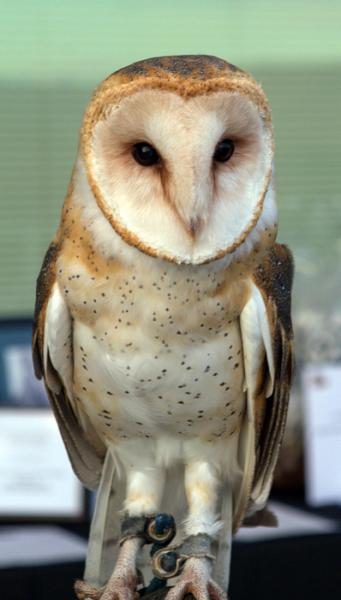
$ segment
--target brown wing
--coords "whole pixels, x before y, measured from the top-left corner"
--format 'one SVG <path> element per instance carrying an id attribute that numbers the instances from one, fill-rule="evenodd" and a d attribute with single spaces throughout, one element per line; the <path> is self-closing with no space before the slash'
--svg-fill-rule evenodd
<path id="1" fill-rule="evenodd" d="M 45 384 L 56 419 L 73 468 L 76 474 L 85 486 L 92 489 L 98 486 L 101 473 L 103 458 L 103 453 L 90 442 L 76 417 L 59 373 L 55 370 L 49 357 L 48 348 L 44 355 L 44 342 L 48 304 L 51 298 L 56 280 L 56 262 L 60 248 L 58 240 L 53 240 L 45 256 L 37 282 L 36 302 L 34 319 L 32 344 L 33 354 L 33 361 L 36 375 L 39 379 L 44 378 Z M 70 332 L 72 337 L 72 320 L 70 319 Z M 93 439 L 97 437 L 93 431 Z M 72 362 L 72 354 L 69 358 Z"/>
<path id="2" fill-rule="evenodd" d="M 39 380 L 44 376 L 43 359 L 44 333 L 44 327 L 47 303 L 54 283 L 56 278 L 56 262 L 59 251 L 59 243 L 55 239 L 50 245 L 45 255 L 41 269 L 37 279 L 36 290 L 36 298 L 34 315 L 32 345 L 33 363 L 36 376 Z"/>
<path id="3" fill-rule="evenodd" d="M 291 292 L 293 277 L 293 260 L 290 250 L 284 245 L 276 244 L 268 253 L 254 275 L 254 282 L 261 292 L 265 306 L 271 334 L 274 369 L 274 385 L 272 395 L 267 398 L 263 397 L 263 406 L 259 411 L 256 444 L 256 464 L 251 496 L 251 503 L 262 505 L 266 501 L 270 488 L 284 432 L 293 370 L 293 335 L 291 319 Z"/>

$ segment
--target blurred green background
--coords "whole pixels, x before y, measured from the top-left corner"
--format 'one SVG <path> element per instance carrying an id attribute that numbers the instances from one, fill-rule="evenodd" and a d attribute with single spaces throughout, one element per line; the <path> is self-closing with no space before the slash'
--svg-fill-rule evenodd
<path id="1" fill-rule="evenodd" d="M 1 129 L 0 186 L 1 215 L 0 224 L 0 317 L 30 315 L 33 309 L 36 277 L 46 248 L 56 228 L 78 143 L 78 131 L 85 106 L 94 87 L 113 70 L 142 58 L 168 54 L 204 53 L 217 55 L 253 73 L 263 86 L 272 103 L 276 140 L 276 184 L 280 215 L 280 240 L 288 243 L 294 251 L 297 271 L 295 294 L 295 309 L 320 308 L 327 311 L 335 308 L 340 297 L 341 221 L 341 176 L 340 153 L 341 125 L 341 2 L 332 0 L 271 0 L 209 0 L 174 0 L 170 2 L 151 0 L 73 0 L 37 0 L 30 2 L 14 0 L 2 3 L 0 26 L 0 125 Z"/>

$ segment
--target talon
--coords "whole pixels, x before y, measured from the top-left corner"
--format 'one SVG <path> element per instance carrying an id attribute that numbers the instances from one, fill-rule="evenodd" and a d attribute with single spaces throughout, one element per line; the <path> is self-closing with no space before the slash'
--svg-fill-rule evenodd
<path id="1" fill-rule="evenodd" d="M 136 589 L 136 582 L 122 582 L 121 578 L 116 578 L 109 581 L 102 596 L 101 595 L 101 600 L 136 600 L 140 597 Z"/>
<path id="2" fill-rule="evenodd" d="M 104 587 L 100 588 L 96 588 L 92 586 L 85 581 L 77 580 L 74 585 L 74 590 L 78 600 L 85 600 L 88 598 L 92 600 L 100 600 L 105 588 Z"/>

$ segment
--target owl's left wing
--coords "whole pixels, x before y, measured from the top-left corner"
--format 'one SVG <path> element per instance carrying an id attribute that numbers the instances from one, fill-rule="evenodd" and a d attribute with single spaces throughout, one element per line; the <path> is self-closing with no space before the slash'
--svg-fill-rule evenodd
<path id="1" fill-rule="evenodd" d="M 255 434 L 253 440 L 255 455 L 253 469 L 254 473 L 249 500 L 248 514 L 256 513 L 265 506 L 270 490 L 284 432 L 293 368 L 293 337 L 290 312 L 291 308 L 291 291 L 293 275 L 293 260 L 289 250 L 285 245 L 275 244 L 273 248 L 269 251 L 252 277 L 250 297 L 241 315 L 241 324 L 248 403 L 248 420 L 252 423 Z M 253 524 L 258 524 L 256 516 Z"/>

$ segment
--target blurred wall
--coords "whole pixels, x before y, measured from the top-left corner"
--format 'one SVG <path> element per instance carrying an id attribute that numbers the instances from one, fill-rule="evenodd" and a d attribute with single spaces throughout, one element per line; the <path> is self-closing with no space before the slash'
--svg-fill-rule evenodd
<path id="1" fill-rule="evenodd" d="M 60 0 L 6 1 L 2 3 L 0 27 L 0 129 L 1 133 L 0 180 L 1 217 L 0 222 L 0 316 L 30 315 L 33 309 L 35 281 L 45 250 L 55 231 L 77 147 L 78 131 L 84 108 L 95 85 L 112 71 L 141 58 L 167 54 L 204 53 L 218 55 L 253 73 L 262 84 L 272 103 L 276 142 L 276 177 L 280 219 L 280 240 L 289 243 L 295 253 L 297 269 L 295 307 L 333 309 L 338 301 L 341 285 L 338 274 L 341 251 L 341 179 L 340 156 L 341 122 L 340 118 L 341 96 L 341 3 L 333 0 L 271 0 L 208 1 L 188 0 L 165 2 L 153 0 Z"/>

